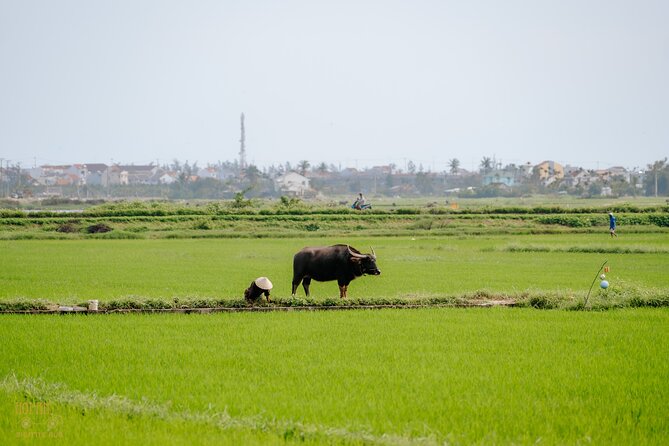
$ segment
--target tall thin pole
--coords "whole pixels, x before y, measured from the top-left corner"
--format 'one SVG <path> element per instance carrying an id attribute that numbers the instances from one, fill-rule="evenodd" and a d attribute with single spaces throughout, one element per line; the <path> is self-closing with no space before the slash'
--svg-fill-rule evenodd
<path id="1" fill-rule="evenodd" d="M 107 169 L 107 197 L 110 198 L 111 196 L 111 180 L 110 176 L 111 170 L 113 167 L 113 158 L 111 158 L 111 164 Z"/>
<path id="2" fill-rule="evenodd" d="M 594 284 L 599 276 L 601 271 L 604 267 L 608 261 L 607 259 L 600 267 L 597 272 L 592 282 L 588 292 L 584 300 L 584 308 L 586 308 L 588 303 L 589 297 Z"/>
<path id="3" fill-rule="evenodd" d="M 240 158 L 240 169 L 246 169 L 246 161 L 245 138 L 245 122 L 244 124 L 245 116 L 243 112 L 240 117 L 241 123 L 241 129 L 240 146 L 240 150 L 239 154 Z"/>

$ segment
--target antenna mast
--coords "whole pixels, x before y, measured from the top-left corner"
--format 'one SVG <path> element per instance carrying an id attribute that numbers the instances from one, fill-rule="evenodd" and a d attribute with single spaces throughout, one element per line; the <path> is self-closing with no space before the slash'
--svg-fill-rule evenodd
<path id="1" fill-rule="evenodd" d="M 243 112 L 240 117 L 241 121 L 241 127 L 240 150 L 239 154 L 240 160 L 240 169 L 246 169 L 246 161 L 245 138 L 245 126 L 244 121 L 245 117 Z"/>

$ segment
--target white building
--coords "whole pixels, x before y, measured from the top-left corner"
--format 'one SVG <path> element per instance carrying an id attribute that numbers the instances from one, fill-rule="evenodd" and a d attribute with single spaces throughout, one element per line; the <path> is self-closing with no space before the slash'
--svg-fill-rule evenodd
<path id="1" fill-rule="evenodd" d="M 296 196 L 304 196 L 306 192 L 310 191 L 310 180 L 307 178 L 295 172 L 290 172 L 281 176 L 276 179 L 277 187 L 284 194 Z"/>

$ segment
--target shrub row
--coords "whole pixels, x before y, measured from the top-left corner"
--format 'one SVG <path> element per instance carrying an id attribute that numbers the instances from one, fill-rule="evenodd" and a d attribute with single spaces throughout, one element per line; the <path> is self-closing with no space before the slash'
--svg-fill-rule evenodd
<path id="1" fill-rule="evenodd" d="M 448 207 L 405 207 L 386 209 L 375 209 L 362 212 L 345 207 L 301 206 L 291 207 L 279 205 L 272 208 L 262 208 L 246 207 L 242 208 L 214 203 L 204 206 L 186 207 L 173 204 L 130 202 L 109 204 L 90 208 L 80 213 L 86 217 L 153 217 L 213 215 L 222 216 L 260 215 L 265 216 L 308 215 L 398 215 L 443 214 L 466 215 L 470 214 L 507 215 L 511 214 L 522 215 L 596 214 L 604 214 L 610 211 L 621 214 L 638 214 L 669 213 L 669 206 L 658 206 L 640 207 L 629 205 L 618 205 L 610 207 L 586 207 L 566 208 L 558 206 L 546 206 L 524 207 L 517 206 L 497 207 L 485 207 L 474 209 L 462 209 L 454 210 Z M 62 213 L 47 211 L 26 212 L 12 209 L 0 209 L 0 218 L 36 218 L 63 217 Z"/>
<path id="2" fill-rule="evenodd" d="M 28 224 L 34 224 L 39 225 L 53 223 L 61 224 L 70 221 L 90 222 L 105 221 L 124 223 L 124 222 L 157 222 L 174 223 L 188 221 L 199 221 L 203 219 L 210 219 L 214 221 L 236 221 L 241 219 L 252 221 L 312 221 L 316 220 L 331 221 L 349 221 L 354 220 L 365 221 L 376 220 L 381 221 L 408 218 L 430 218 L 429 214 L 413 213 L 404 213 L 362 214 L 358 213 L 336 214 L 262 214 L 180 214 L 148 216 L 144 215 L 127 215 L 93 216 L 85 214 L 57 214 L 40 216 L 35 214 L 26 214 L 19 216 L 7 216 L 0 219 L 0 224 L 7 225 L 24 226 Z M 456 218 L 466 220 L 476 220 L 482 218 L 498 219 L 502 220 L 515 218 L 523 220 L 532 220 L 544 224 L 556 224 L 572 227 L 583 227 L 603 225 L 608 224 L 608 217 L 604 214 L 574 214 L 570 213 L 541 215 L 525 214 L 461 214 L 448 214 L 449 218 Z M 669 213 L 647 213 L 643 214 L 617 214 L 617 220 L 620 225 L 644 225 L 651 224 L 664 227 L 669 227 Z"/>
<path id="3" fill-rule="evenodd" d="M 276 298 L 271 302 L 260 301 L 254 306 L 269 309 L 276 307 L 341 307 L 352 308 L 372 306 L 406 307 L 417 306 L 454 306 L 503 304 L 541 309 L 594 310 L 604 310 L 631 307 L 669 307 L 669 289 L 649 289 L 639 288 L 625 283 L 621 283 L 606 290 L 594 290 L 586 306 L 585 293 L 540 291 L 528 291 L 514 294 L 498 293 L 482 290 L 461 295 L 438 295 L 359 298 L 348 299 L 330 298 L 319 300 L 304 297 L 286 298 Z M 130 296 L 99 302 L 100 311 L 129 310 L 192 309 L 211 308 L 246 308 L 252 306 L 241 298 L 210 298 L 204 297 L 166 298 L 150 298 L 138 296 Z M 58 308 L 58 304 L 42 299 L 18 298 L 0 302 L 0 311 L 41 311 Z M 88 303 L 84 302 L 79 306 L 86 307 Z"/>
<path id="4" fill-rule="evenodd" d="M 565 214 L 561 215 L 547 215 L 536 218 L 537 223 L 559 225 L 576 228 L 608 225 L 608 217 L 601 215 L 576 215 Z M 669 214 L 659 213 L 651 213 L 647 214 L 624 214 L 617 216 L 617 223 L 620 225 L 632 226 L 637 225 L 654 225 L 662 227 L 669 227 Z"/>
<path id="5" fill-rule="evenodd" d="M 503 249 L 503 251 L 510 252 L 561 252 L 584 253 L 620 254 L 669 254 L 669 249 L 658 247 L 653 247 L 613 246 L 581 246 L 559 247 L 540 246 L 530 245 L 526 246 L 518 245 L 512 245 Z"/>

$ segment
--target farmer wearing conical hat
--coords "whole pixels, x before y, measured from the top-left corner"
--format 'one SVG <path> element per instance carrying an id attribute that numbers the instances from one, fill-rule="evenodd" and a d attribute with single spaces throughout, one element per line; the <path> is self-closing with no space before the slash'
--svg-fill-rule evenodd
<path id="1" fill-rule="evenodd" d="M 248 303 L 252 303 L 256 301 L 264 294 L 268 302 L 270 302 L 270 291 L 273 287 L 271 281 L 266 277 L 260 277 L 251 282 L 250 286 L 244 291 L 244 296 Z"/>

